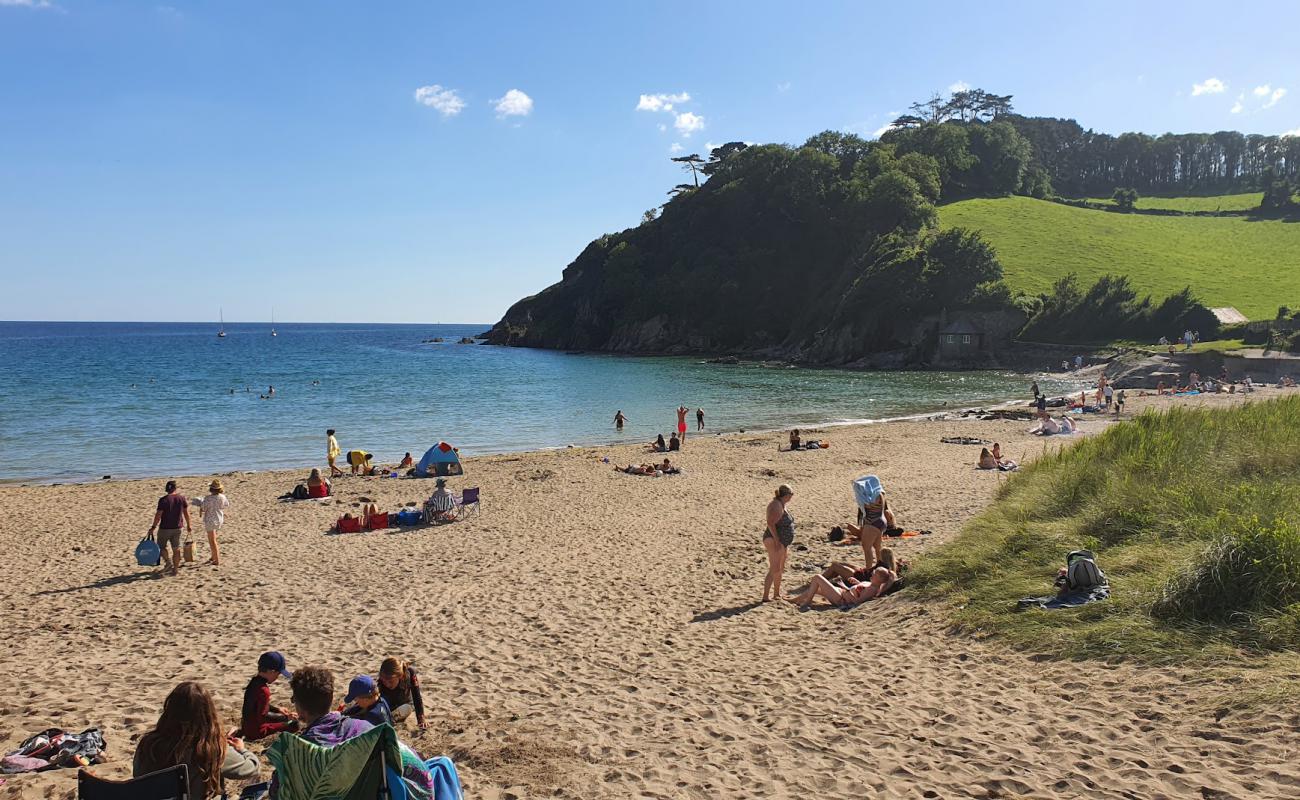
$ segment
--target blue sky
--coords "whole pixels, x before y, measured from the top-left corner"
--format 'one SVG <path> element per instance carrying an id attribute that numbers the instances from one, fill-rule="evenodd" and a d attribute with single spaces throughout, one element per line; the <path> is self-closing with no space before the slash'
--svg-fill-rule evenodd
<path id="1" fill-rule="evenodd" d="M 85 2 L 78 0 L 0 0 L 0 319 L 151 320 L 262 319 L 293 321 L 494 322 L 514 300 L 546 287 L 593 237 L 635 225 L 680 178 L 668 156 L 731 140 L 796 143 L 823 129 L 843 129 L 871 135 L 907 104 L 959 82 L 1014 96 L 1020 113 L 1072 117 L 1097 130 L 1300 132 L 1300 49 L 1282 45 L 1279 32 L 1300 30 L 1300 3 L 1259 3 L 1230 14 L 1221 3 L 906 3 L 557 3 Z"/>

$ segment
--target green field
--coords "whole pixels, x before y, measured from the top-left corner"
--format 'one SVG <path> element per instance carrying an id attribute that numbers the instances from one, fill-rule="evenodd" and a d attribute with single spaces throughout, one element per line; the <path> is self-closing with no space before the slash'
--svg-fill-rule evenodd
<path id="1" fill-rule="evenodd" d="M 1158 300 L 1189 285 L 1206 306 L 1233 306 L 1252 319 L 1273 319 L 1280 304 L 1300 308 L 1300 223 L 1271 220 L 1253 221 L 1244 217 L 1168 217 L 1122 214 L 1073 207 L 1025 197 L 965 200 L 939 207 L 941 226 L 980 230 L 996 249 L 1012 289 L 1036 294 L 1049 291 L 1054 281 L 1073 271 L 1086 286 L 1105 273 L 1125 275 L 1139 292 L 1152 294 Z"/>
<path id="2" fill-rule="evenodd" d="M 1045 453 L 1004 483 L 995 503 L 971 521 L 957 539 L 918 558 L 908 590 L 923 599 L 946 601 L 959 628 L 978 635 L 996 634 L 1025 649 L 1057 657 L 1129 660 L 1150 663 L 1268 663 L 1275 653 L 1281 685 L 1256 679 L 1252 690 L 1265 694 L 1279 689 L 1293 700 L 1300 691 L 1300 486 L 1300 396 L 1291 396 L 1224 409 L 1184 407 L 1145 413 L 1059 451 Z M 1053 580 L 1068 551 L 1090 549 L 1109 578 L 1111 598 L 1070 611 L 1015 610 L 1018 597 L 1054 594 Z"/>
<path id="3" fill-rule="evenodd" d="M 1257 209 L 1262 201 L 1262 192 L 1199 197 L 1140 197 L 1135 206 L 1139 209 L 1156 209 L 1188 212 L 1217 211 L 1247 211 Z M 1112 198 L 1088 198 L 1089 202 L 1112 205 Z"/>

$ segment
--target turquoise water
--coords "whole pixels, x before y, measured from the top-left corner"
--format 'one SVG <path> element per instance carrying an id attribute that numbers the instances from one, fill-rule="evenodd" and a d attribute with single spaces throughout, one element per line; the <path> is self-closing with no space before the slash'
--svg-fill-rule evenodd
<path id="1" fill-rule="evenodd" d="M 647 441 L 674 428 L 676 406 L 704 407 L 708 432 L 786 427 L 885 418 L 1028 395 L 1029 377 L 1003 372 L 864 372 L 705 364 L 690 358 L 622 357 L 455 344 L 457 338 L 482 332 L 489 326 L 280 324 L 275 338 L 266 324 L 227 324 L 228 337 L 219 340 L 214 323 L 22 323 L 0 322 L 0 480 L 57 481 L 296 467 L 323 462 L 326 428 L 335 427 L 342 449 L 369 449 L 382 462 L 394 462 L 408 450 L 417 457 L 441 438 L 454 443 L 467 455 L 619 441 Z M 622 434 L 615 433 L 611 418 L 620 408 L 630 421 Z M 1038 376 L 1044 390 L 1071 388 L 1058 380 Z M 275 397 L 259 399 L 273 384 Z M 422 343 L 440 335 L 447 343 Z"/>

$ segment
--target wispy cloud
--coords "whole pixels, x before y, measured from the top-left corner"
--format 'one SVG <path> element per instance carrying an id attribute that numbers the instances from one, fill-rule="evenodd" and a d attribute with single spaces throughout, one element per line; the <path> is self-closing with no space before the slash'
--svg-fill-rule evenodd
<path id="1" fill-rule="evenodd" d="M 959 80 L 948 86 L 948 91 L 954 94 L 960 92 L 969 90 L 971 87 L 966 81 Z"/>
<path id="2" fill-rule="evenodd" d="M 1287 89 L 1279 87 L 1272 90 L 1269 95 L 1267 100 L 1262 107 L 1266 109 L 1275 106 L 1287 93 Z"/>
<path id="3" fill-rule="evenodd" d="M 1205 94 L 1218 94 L 1224 92 L 1227 88 L 1227 84 L 1217 78 L 1207 78 L 1204 82 L 1194 84 L 1192 88 L 1192 96 L 1197 96 Z"/>
<path id="4" fill-rule="evenodd" d="M 688 137 L 693 133 L 703 129 L 705 126 L 705 120 L 703 116 L 697 115 L 691 112 L 685 112 L 675 115 L 674 122 L 674 127 L 682 137 Z"/>
<path id="5" fill-rule="evenodd" d="M 530 114 L 534 105 L 532 98 L 522 91 L 517 89 L 511 89 L 500 98 L 494 101 L 496 114 L 500 118 L 515 116 L 526 116 Z"/>
<path id="6" fill-rule="evenodd" d="M 681 143 L 673 142 L 669 149 L 671 154 L 676 154 L 681 152 L 685 149 Z"/>
<path id="7" fill-rule="evenodd" d="M 689 102 L 691 98 L 687 92 L 672 94 L 663 93 L 653 94 L 641 94 L 635 110 L 641 111 L 658 112 L 671 112 L 675 105 Z"/>
<path id="8" fill-rule="evenodd" d="M 1238 114 L 1242 112 L 1244 108 L 1243 102 L 1244 98 L 1244 92 L 1238 98 L 1230 110 L 1230 113 L 1234 114 Z"/>
<path id="9" fill-rule="evenodd" d="M 421 104 L 436 109 L 445 117 L 450 117 L 459 114 L 466 106 L 465 101 L 457 94 L 456 90 L 445 88 L 436 84 L 417 88 L 414 93 L 414 99 Z"/>
<path id="10" fill-rule="evenodd" d="M 879 139 L 882 135 L 895 127 L 892 121 L 891 121 L 878 128 L 872 133 L 870 138 L 875 139 Z"/>
<path id="11" fill-rule="evenodd" d="M 1296 127 L 1298 128 L 1288 131 L 1284 132 L 1280 135 L 1283 137 L 1300 137 L 1300 127 Z"/>
<path id="12" fill-rule="evenodd" d="M 789 81 L 783 81 L 776 84 L 776 88 L 777 92 L 782 94 L 787 93 L 791 88 L 793 84 Z"/>
<path id="13" fill-rule="evenodd" d="M 37 9 L 55 9 L 58 7 L 47 0 L 0 0 L 0 7 L 17 7 Z"/>

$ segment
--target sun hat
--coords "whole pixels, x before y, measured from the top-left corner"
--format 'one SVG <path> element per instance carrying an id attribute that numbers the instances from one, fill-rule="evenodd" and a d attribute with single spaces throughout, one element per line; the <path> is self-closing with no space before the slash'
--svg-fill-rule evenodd
<path id="1" fill-rule="evenodd" d="M 442 487 L 446 485 L 447 481 L 445 478 L 440 477 L 436 479 L 435 484 L 438 487 Z"/>

